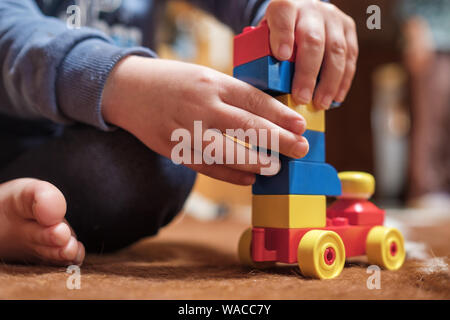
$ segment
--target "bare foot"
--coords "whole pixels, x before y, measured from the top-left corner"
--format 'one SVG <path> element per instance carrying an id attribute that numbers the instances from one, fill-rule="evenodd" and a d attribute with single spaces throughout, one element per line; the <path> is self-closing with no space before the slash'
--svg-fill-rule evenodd
<path id="1" fill-rule="evenodd" d="M 84 246 L 77 239 L 64 217 L 66 212 L 66 202 L 62 193 L 52 184 L 42 181 L 27 178 L 19 179 L 0 184 L 0 260 L 8 262 L 32 262 L 59 265 L 81 264 L 84 260 L 85 252 Z"/>

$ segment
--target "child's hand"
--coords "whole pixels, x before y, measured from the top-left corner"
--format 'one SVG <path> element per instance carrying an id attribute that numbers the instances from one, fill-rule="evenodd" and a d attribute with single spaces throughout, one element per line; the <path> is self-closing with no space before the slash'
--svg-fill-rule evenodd
<path id="1" fill-rule="evenodd" d="M 309 147 L 306 139 L 302 135 L 306 126 L 305 120 L 298 114 L 273 98 L 252 86 L 226 75 L 208 68 L 180 62 L 131 56 L 124 59 L 116 66 L 108 79 L 103 93 L 102 112 L 105 120 L 130 132 L 151 149 L 170 158 L 172 149 L 178 142 L 171 142 L 171 135 L 175 129 L 184 128 L 190 131 L 192 139 L 194 138 L 193 126 L 195 120 L 202 120 L 203 130 L 213 128 L 225 133 L 226 129 L 268 129 L 270 142 L 270 129 L 279 129 L 279 151 L 288 156 L 298 158 L 305 156 Z M 243 164 L 226 164 L 224 154 L 224 164 L 198 164 L 186 165 L 197 171 L 215 178 L 238 184 L 248 185 L 254 182 L 254 173 L 260 173 L 261 167 L 267 167 L 259 163 L 255 165 Z M 219 132 L 214 139 L 225 139 Z M 251 151 L 246 149 L 247 159 Z M 203 143 L 202 150 L 209 143 Z"/>
<path id="2" fill-rule="evenodd" d="M 339 102 L 344 100 L 351 85 L 355 72 L 358 53 L 358 47 L 355 23 L 352 19 L 332 4 L 321 2 L 317 0 L 273 0 L 269 4 L 265 15 L 270 31 L 270 40 L 272 51 L 278 60 L 288 60 L 293 54 L 294 40 L 297 46 L 296 69 L 293 84 L 293 91 L 294 99 L 300 103 L 305 104 L 312 100 L 317 77 L 323 61 L 320 83 L 314 94 L 314 105 L 318 108 L 328 108 L 333 100 Z"/>

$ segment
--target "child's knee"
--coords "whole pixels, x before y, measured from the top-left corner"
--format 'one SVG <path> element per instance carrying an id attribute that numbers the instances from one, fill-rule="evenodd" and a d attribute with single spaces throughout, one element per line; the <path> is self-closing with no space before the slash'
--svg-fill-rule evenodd
<path id="1" fill-rule="evenodd" d="M 186 167 L 173 164 L 171 160 L 153 152 L 128 133 L 120 130 L 108 133 L 92 132 L 88 131 L 80 134 L 83 136 L 85 156 L 83 168 L 79 174 L 83 176 L 83 180 L 89 181 L 84 190 L 72 190 L 73 202 L 82 202 L 73 207 L 77 211 L 69 213 L 71 219 L 78 225 L 78 229 L 82 229 L 80 239 L 85 242 L 88 251 L 111 251 L 120 249 L 144 237 L 156 234 L 159 229 L 171 221 L 181 210 L 195 182 L 196 172 Z"/>

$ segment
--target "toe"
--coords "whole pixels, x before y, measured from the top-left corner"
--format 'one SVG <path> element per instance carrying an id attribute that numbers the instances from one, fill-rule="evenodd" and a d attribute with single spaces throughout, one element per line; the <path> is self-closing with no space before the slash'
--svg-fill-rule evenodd
<path id="1" fill-rule="evenodd" d="M 66 202 L 62 193 L 54 186 L 50 183 L 34 179 L 25 178 L 11 181 L 2 186 L 10 191 L 5 194 L 10 195 L 6 200 L 2 201 L 4 208 L 9 213 L 15 214 L 25 219 L 37 220 L 42 225 L 47 226 L 51 226 L 56 224 L 62 222 L 66 212 Z"/>
<path id="2" fill-rule="evenodd" d="M 29 222 L 24 225 L 22 230 L 23 234 L 23 239 L 27 239 L 34 244 L 47 246 L 51 246 L 64 247 L 69 241 L 71 237 L 71 231 L 69 227 L 66 223 L 60 223 L 50 227 L 44 227 L 33 221 L 34 222 Z"/>
<path id="3" fill-rule="evenodd" d="M 49 183 L 40 181 L 34 186 L 35 190 L 35 194 L 33 206 L 33 211 L 35 219 L 41 224 L 47 226 L 51 226 L 56 224 L 62 221 L 66 213 L 66 203 L 65 199 L 63 195 L 56 187 Z"/>
<path id="4" fill-rule="evenodd" d="M 74 261 L 78 253 L 78 242 L 72 235 L 69 241 L 66 246 L 63 247 L 60 251 L 60 255 L 64 260 L 69 261 Z"/>
<path id="5" fill-rule="evenodd" d="M 63 261 L 68 263 L 74 261 L 78 253 L 78 241 L 73 237 L 71 237 L 68 243 L 63 247 L 54 247 L 38 245 L 33 246 L 33 250 L 40 260 L 44 261 L 53 262 Z"/>
<path id="6" fill-rule="evenodd" d="M 60 223 L 56 225 L 48 228 L 44 231 L 44 233 L 48 233 L 48 238 L 50 241 L 50 245 L 60 246 L 62 247 L 64 246 L 70 241 L 71 237 L 71 231 L 69 226 L 65 223 Z"/>
<path id="7" fill-rule="evenodd" d="M 76 257 L 73 262 L 76 266 L 77 265 L 81 266 L 84 260 L 85 256 L 85 250 L 84 245 L 80 242 L 78 242 L 78 252 Z"/>
<path id="8" fill-rule="evenodd" d="M 62 221 L 64 222 L 68 225 L 69 229 L 70 227 L 71 235 L 77 239 L 77 236 L 75 232 L 71 226 L 70 226 L 69 222 L 65 219 Z"/>

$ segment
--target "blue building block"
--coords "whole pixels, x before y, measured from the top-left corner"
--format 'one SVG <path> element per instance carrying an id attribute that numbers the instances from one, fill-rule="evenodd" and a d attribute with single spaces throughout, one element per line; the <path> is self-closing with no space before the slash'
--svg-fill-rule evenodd
<path id="1" fill-rule="evenodd" d="M 290 160 L 281 158 L 281 171 L 276 175 L 271 177 L 258 175 L 253 186 L 253 194 L 264 195 L 281 195 L 292 194 L 336 196 L 341 195 L 341 184 L 336 170 L 330 165 L 325 163 Z"/>
<path id="2" fill-rule="evenodd" d="M 236 67 L 233 72 L 234 77 L 250 84 L 272 95 L 291 93 L 291 87 L 294 70 L 294 63 L 287 61 L 279 61 L 273 57 L 269 56 L 264 57 Z"/>
<path id="3" fill-rule="evenodd" d="M 295 161 L 299 161 L 318 162 L 325 163 L 325 133 L 317 131 L 310 130 L 306 130 L 303 135 L 308 141 L 309 145 L 309 149 L 308 153 L 305 157 L 298 159 L 291 158 L 280 154 L 276 154 L 282 162 Z M 259 150 L 264 151 L 262 148 L 256 147 L 255 150 Z"/>
<path id="4" fill-rule="evenodd" d="M 325 133 L 317 131 L 310 130 L 306 130 L 303 136 L 308 140 L 309 146 L 309 150 L 308 154 L 304 157 L 297 160 L 302 161 L 325 162 Z"/>

